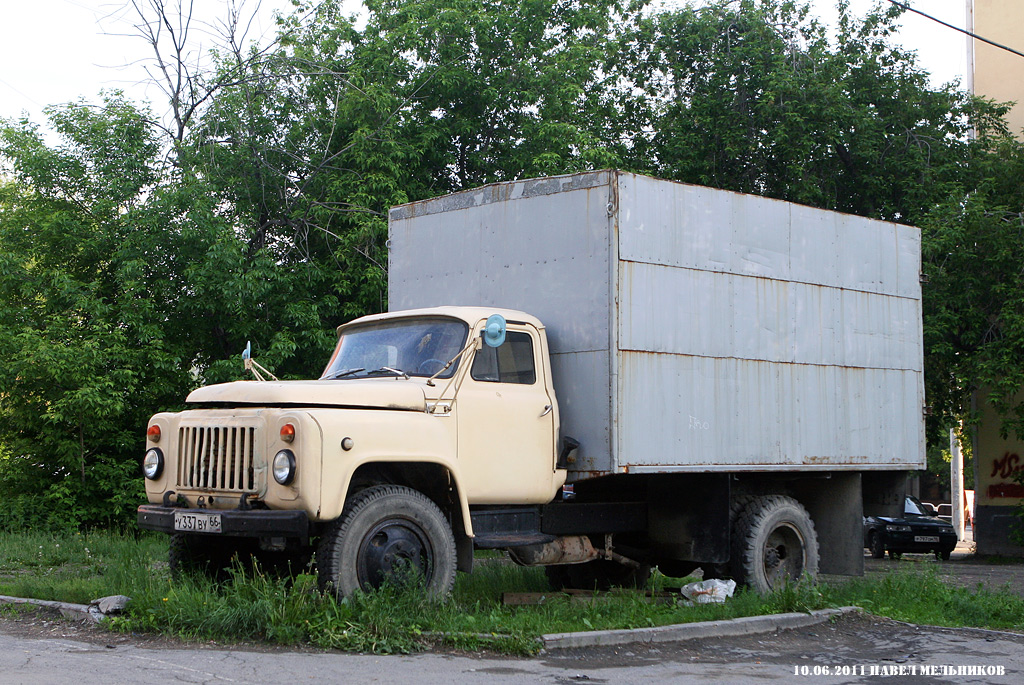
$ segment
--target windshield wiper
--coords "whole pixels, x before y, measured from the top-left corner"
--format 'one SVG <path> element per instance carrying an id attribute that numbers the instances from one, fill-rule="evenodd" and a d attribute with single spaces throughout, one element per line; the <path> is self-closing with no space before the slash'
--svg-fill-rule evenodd
<path id="1" fill-rule="evenodd" d="M 366 370 L 363 367 L 345 370 L 328 377 L 323 378 L 322 380 L 332 380 L 342 378 L 346 376 L 354 374 Z"/>
<path id="2" fill-rule="evenodd" d="M 398 369 L 393 369 L 390 367 L 382 367 L 376 370 L 367 372 L 367 376 L 371 376 L 374 374 L 378 374 L 382 373 L 393 374 L 396 376 L 400 376 L 404 379 L 409 380 L 409 374 Z"/>

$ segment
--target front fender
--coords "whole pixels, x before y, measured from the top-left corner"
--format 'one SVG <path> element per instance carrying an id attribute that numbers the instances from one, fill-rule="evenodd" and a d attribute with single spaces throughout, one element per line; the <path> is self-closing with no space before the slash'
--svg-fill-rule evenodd
<path id="1" fill-rule="evenodd" d="M 458 493 L 467 535 L 472 536 L 468 498 L 460 483 L 461 477 L 457 454 L 457 438 L 455 417 L 394 409 L 325 409 L 309 411 L 310 416 L 319 424 L 323 437 L 321 472 L 321 507 L 315 518 L 320 521 L 334 520 L 341 514 L 353 475 L 362 466 L 367 464 L 406 462 L 438 465 L 447 470 Z"/>

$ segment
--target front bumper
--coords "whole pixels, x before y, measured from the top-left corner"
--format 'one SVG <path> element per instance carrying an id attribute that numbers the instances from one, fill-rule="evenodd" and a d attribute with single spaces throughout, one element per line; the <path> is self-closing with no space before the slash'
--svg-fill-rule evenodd
<path id="1" fill-rule="evenodd" d="M 929 531 L 925 533 L 919 532 L 887 532 L 883 533 L 886 548 L 901 552 L 916 552 L 925 553 L 937 550 L 951 550 L 956 547 L 958 540 L 956 535 L 938 534 Z M 923 535 L 937 537 L 938 542 L 916 542 L 914 537 Z"/>
<path id="2" fill-rule="evenodd" d="M 140 505 L 138 509 L 137 520 L 140 528 L 169 533 L 177 532 L 174 525 L 174 513 L 217 514 L 221 515 L 221 532 L 205 534 L 230 537 L 280 537 L 299 538 L 305 540 L 309 538 L 309 521 L 306 512 L 302 511 L 257 509 L 243 510 L 188 509 L 180 507 L 167 507 L 159 505 Z"/>

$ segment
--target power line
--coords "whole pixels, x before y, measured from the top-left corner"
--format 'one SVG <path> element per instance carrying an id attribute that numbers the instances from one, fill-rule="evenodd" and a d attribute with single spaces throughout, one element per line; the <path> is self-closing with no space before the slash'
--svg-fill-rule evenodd
<path id="1" fill-rule="evenodd" d="M 967 30 L 941 20 L 933 16 L 913 8 L 906 4 L 895 0 L 887 0 L 891 3 L 905 10 L 912 12 L 969 36 L 975 39 L 1022 57 L 1024 57 L 1024 53 L 1004 45 L 998 43 Z"/>

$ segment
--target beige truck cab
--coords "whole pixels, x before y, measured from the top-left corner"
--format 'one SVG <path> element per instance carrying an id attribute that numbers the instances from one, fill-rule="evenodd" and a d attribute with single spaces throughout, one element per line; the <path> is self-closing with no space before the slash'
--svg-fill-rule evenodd
<path id="1" fill-rule="evenodd" d="M 560 495 L 566 473 L 557 463 L 559 413 L 552 387 L 545 329 L 539 320 L 522 312 L 468 307 L 442 307 L 366 316 L 338 328 L 338 344 L 320 379 L 311 381 L 242 381 L 199 388 L 188 396 L 188 411 L 156 414 L 149 423 L 144 466 L 149 504 L 139 508 L 139 525 L 171 534 L 171 569 L 222 569 L 238 551 L 262 556 L 264 563 L 303 563 L 315 550 L 322 584 L 344 595 L 358 587 L 376 587 L 398 564 L 411 565 L 424 574 L 433 593 L 449 591 L 458 565 L 471 566 L 474 532 L 472 510 L 547 504 Z M 532 529 L 512 542 L 530 542 L 546 537 Z"/>

